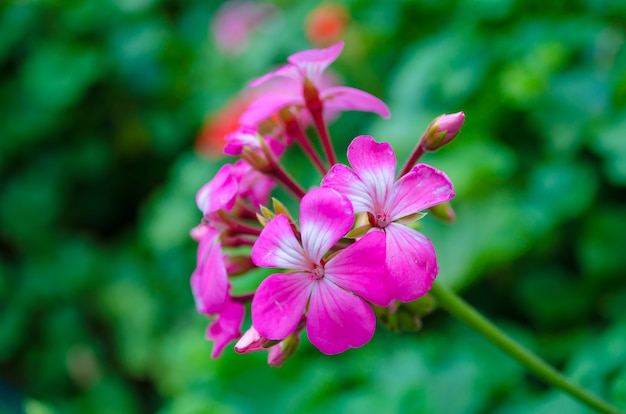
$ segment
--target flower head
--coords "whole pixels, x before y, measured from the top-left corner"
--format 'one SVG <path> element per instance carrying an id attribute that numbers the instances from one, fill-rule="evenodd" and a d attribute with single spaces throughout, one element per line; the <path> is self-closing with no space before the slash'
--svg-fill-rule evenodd
<path id="1" fill-rule="evenodd" d="M 302 199 L 300 212 L 301 242 L 296 236 L 286 216 L 278 215 L 267 224 L 252 249 L 252 260 L 258 266 L 289 269 L 289 273 L 273 274 L 263 281 L 257 290 L 252 303 L 252 321 L 259 334 L 273 340 L 283 340 L 295 330 L 302 317 L 306 313 L 306 327 L 310 341 L 323 352 L 329 354 L 340 353 L 351 347 L 360 347 L 369 341 L 373 335 L 375 327 L 374 312 L 365 300 L 384 307 L 390 302 L 386 284 L 386 270 L 384 254 L 384 236 L 382 232 L 372 232 L 348 247 L 329 257 L 327 253 L 352 227 L 354 220 L 353 210 L 348 199 L 332 189 L 313 189 Z"/>
<path id="2" fill-rule="evenodd" d="M 226 164 L 220 168 L 214 177 L 201 188 L 196 195 L 196 202 L 198 207 L 206 217 L 219 210 L 231 211 L 235 206 L 238 200 L 249 203 L 255 208 L 262 204 L 266 203 L 275 184 L 273 180 L 253 168 L 249 163 L 244 160 L 239 160 L 232 164 Z"/>
<path id="3" fill-rule="evenodd" d="M 323 75 L 327 67 L 338 58 L 344 46 L 344 42 L 339 42 L 329 47 L 322 49 L 314 49 L 298 52 L 288 57 L 288 64 L 251 82 L 250 86 L 257 86 L 276 78 L 288 79 L 281 88 L 267 93 L 258 98 L 242 116 L 240 122 L 246 125 L 256 125 L 266 117 L 288 106 L 311 109 L 313 100 L 317 110 L 334 113 L 349 110 L 373 112 L 385 117 L 389 117 L 389 111 L 387 107 L 381 100 L 370 94 L 354 88 L 342 86 L 328 86 L 324 79 Z"/>
<path id="4" fill-rule="evenodd" d="M 332 188 L 345 195 L 351 202 L 356 213 L 367 212 L 371 226 L 375 229 L 382 229 L 386 237 L 386 260 L 389 271 L 389 288 L 393 297 L 405 302 L 417 299 L 429 290 L 438 272 L 435 252 L 431 242 L 423 235 L 404 224 L 417 218 L 416 213 L 435 205 L 448 201 L 454 196 L 452 184 L 445 174 L 425 164 L 419 164 L 396 182 L 395 178 L 396 160 L 392 147 L 386 143 L 376 143 L 371 136 L 359 136 L 353 140 L 348 149 L 347 156 L 353 169 L 339 163 L 332 167 L 322 182 L 322 187 Z"/>

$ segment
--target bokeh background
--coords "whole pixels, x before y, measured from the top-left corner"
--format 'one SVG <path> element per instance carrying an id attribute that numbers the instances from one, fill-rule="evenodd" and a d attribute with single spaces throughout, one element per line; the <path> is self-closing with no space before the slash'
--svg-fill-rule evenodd
<path id="1" fill-rule="evenodd" d="M 226 160 L 219 155 L 223 135 L 235 126 L 246 83 L 282 63 L 290 53 L 344 39 L 347 47 L 331 70 L 345 84 L 371 92 L 387 102 L 393 115 L 389 121 L 361 113 L 344 113 L 330 128 L 341 155 L 351 138 L 364 133 L 392 143 L 402 161 L 434 115 L 464 110 L 467 124 L 451 145 L 423 160 L 447 172 L 456 185 L 456 223 L 450 226 L 425 217 L 423 229 L 438 250 L 441 282 L 451 286 L 505 330 L 580 383 L 626 410 L 626 2 L 609 0 L 544 1 L 500 0 L 383 0 L 236 2 L 205 0 L 7 0 L 0 4 L 0 413 L 264 413 L 584 413 L 588 410 L 560 392 L 548 388 L 493 346 L 442 311 L 428 316 L 420 333 L 397 334 L 380 327 L 369 345 L 337 356 L 324 356 L 305 341 L 295 356 L 279 369 L 267 367 L 265 354 L 237 355 L 229 347 L 218 361 L 210 359 L 211 344 L 203 339 L 207 319 L 196 313 L 189 287 L 196 247 L 188 232 L 201 219 L 194 200 L 195 193 Z M 294 155 L 290 164 L 303 181 L 320 182 L 306 166 Z"/>

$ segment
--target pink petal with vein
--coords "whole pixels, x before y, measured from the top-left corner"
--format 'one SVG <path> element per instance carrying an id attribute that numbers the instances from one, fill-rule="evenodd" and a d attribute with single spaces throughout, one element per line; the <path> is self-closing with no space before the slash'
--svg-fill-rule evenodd
<path id="1" fill-rule="evenodd" d="M 191 286 L 196 305 L 198 312 L 207 314 L 219 312 L 224 306 L 228 298 L 228 281 L 222 253 L 221 245 L 217 239 L 219 233 L 213 229 L 208 231 L 200 242 L 198 247 L 197 266 L 192 275 L 191 280 Z"/>
<path id="2" fill-rule="evenodd" d="M 418 164 L 399 180 L 394 186 L 391 204 L 392 206 L 390 213 L 393 220 L 412 214 L 441 203 L 448 201 L 454 197 L 454 192 L 452 183 L 444 173 L 426 164 Z"/>
<path id="3" fill-rule="evenodd" d="M 252 303 L 252 317 L 253 325 L 260 335 L 264 336 L 271 340 L 282 340 L 294 331 L 303 314 L 311 292 L 312 283 L 307 273 L 295 273 L 291 274 L 272 274 L 261 283 L 254 296 Z"/>
<path id="4" fill-rule="evenodd" d="M 357 136 L 348 147 L 347 156 L 350 163 L 353 169 L 359 176 L 364 183 L 374 202 L 375 207 L 374 211 L 379 212 L 383 211 L 390 197 L 390 195 L 395 179 L 396 158 L 392 147 L 387 143 L 378 143 L 370 136 Z"/>
<path id="5" fill-rule="evenodd" d="M 324 103 L 324 109 L 334 111 L 345 111 L 349 110 L 375 113 L 387 119 L 390 115 L 388 107 L 382 100 L 368 93 L 355 88 L 340 86 L 326 88 L 320 93 L 320 97 Z"/>
<path id="6" fill-rule="evenodd" d="M 252 247 L 251 258 L 254 264 L 259 267 L 280 268 L 304 270 L 312 270 L 312 264 L 305 256 L 302 247 L 296 238 L 286 216 L 282 215 L 278 215 L 268 223 L 262 231 L 259 237 Z"/>
<path id="7" fill-rule="evenodd" d="M 368 189 L 358 175 L 348 167 L 342 164 L 335 164 L 328 172 L 322 180 L 321 187 L 326 187 L 331 188 L 346 196 L 352 204 L 355 213 L 370 211 L 374 211 L 374 206 L 372 198 L 369 193 Z"/>
<path id="8" fill-rule="evenodd" d="M 354 222 L 354 214 L 352 206 L 349 200 L 338 192 L 329 188 L 318 188 L 310 191 L 302 198 L 300 209 L 300 217 L 302 244 L 304 250 L 314 263 L 319 263 L 320 260 L 336 242 L 348 233 Z"/>
<path id="9" fill-rule="evenodd" d="M 387 263 L 389 270 L 389 287 L 392 297 L 403 302 L 410 302 L 424 295 L 431 287 L 438 273 L 435 250 L 429 240 L 422 234 L 404 225 L 392 222 L 385 228 L 386 236 L 386 247 Z"/>
<path id="10" fill-rule="evenodd" d="M 196 201 L 198 208 L 202 211 L 204 215 L 214 212 L 220 209 L 228 210 L 233 207 L 237 193 L 237 182 L 233 177 L 231 173 L 232 165 L 226 164 L 217 172 L 213 179 L 200 188 L 196 195 Z"/>
<path id="11" fill-rule="evenodd" d="M 372 303 L 381 306 L 387 306 L 391 300 L 387 286 L 388 272 L 386 262 L 385 234 L 382 230 L 374 229 L 356 242 L 340 252 L 325 265 L 325 278 L 345 289 L 353 292 Z"/>
<path id="12" fill-rule="evenodd" d="M 374 313 L 370 306 L 362 299 L 344 290 L 338 286 L 323 279 L 316 283 L 311 295 L 307 317 L 307 331 L 310 342 L 325 354 L 335 354 L 340 353 L 350 348 L 356 348 L 362 346 L 371 340 L 374 334 L 376 322 Z"/>

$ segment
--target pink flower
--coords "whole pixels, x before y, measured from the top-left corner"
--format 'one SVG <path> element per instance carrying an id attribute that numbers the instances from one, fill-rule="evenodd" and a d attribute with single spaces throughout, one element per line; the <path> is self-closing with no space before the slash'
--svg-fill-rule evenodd
<path id="1" fill-rule="evenodd" d="M 396 158 L 392 148 L 388 143 L 376 143 L 371 136 L 359 136 L 353 140 L 348 149 L 347 156 L 353 169 L 341 164 L 334 165 L 322 181 L 322 187 L 332 188 L 345 195 L 351 202 L 356 212 L 367 212 L 372 226 L 384 230 L 386 237 L 386 259 L 389 270 L 389 289 L 393 297 L 404 302 L 412 301 L 420 297 L 430 289 L 438 271 L 438 267 L 433 246 L 425 236 L 404 224 L 418 218 L 415 214 L 430 207 L 447 201 L 454 197 L 453 185 L 443 172 L 424 164 L 418 164 L 407 174 L 395 181 Z"/>
<path id="2" fill-rule="evenodd" d="M 275 7 L 268 3 L 259 3 L 251 1 L 244 1 L 232 0 L 223 4 L 217 11 L 211 27 L 217 48 L 226 54 L 238 54 L 244 51 L 248 46 L 249 40 L 252 32 L 260 26 L 273 15 L 275 11 Z"/>
<path id="3" fill-rule="evenodd" d="M 211 357 L 215 359 L 219 356 L 227 344 L 241 336 L 241 328 L 245 314 L 245 308 L 243 304 L 236 302 L 228 301 L 218 314 L 217 319 L 208 326 L 206 333 L 206 338 L 214 342 Z"/>
<path id="4" fill-rule="evenodd" d="M 323 73 L 330 64 L 337 59 L 343 48 L 344 43 L 340 42 L 324 49 L 314 49 L 298 52 L 288 57 L 289 64 L 282 67 L 251 82 L 249 86 L 255 86 L 263 84 L 272 78 L 284 78 L 289 79 L 278 90 L 266 93 L 256 100 L 239 120 L 242 124 L 254 126 L 271 115 L 288 106 L 307 107 L 311 99 L 310 93 L 314 94 L 313 99 L 322 103 L 324 112 L 336 112 L 350 110 L 373 112 L 385 117 L 389 117 L 389 111 L 386 105 L 378 98 L 368 93 L 354 88 L 342 86 L 327 86 L 323 80 Z"/>
<path id="5" fill-rule="evenodd" d="M 200 236 L 197 257 L 197 266 L 191 277 L 191 284 L 192 292 L 198 312 L 206 314 L 211 314 L 219 312 L 223 309 L 229 299 L 228 294 L 229 285 L 221 245 L 219 238 L 221 232 L 216 229 L 212 226 L 207 224 L 202 224 L 191 231 L 193 236 Z"/>
<path id="6" fill-rule="evenodd" d="M 251 203 L 255 208 L 262 204 L 266 204 L 270 194 L 275 185 L 274 181 L 269 177 L 256 170 L 248 163 L 244 160 L 239 160 L 233 164 L 226 164 L 220 168 L 214 177 L 200 189 L 196 195 L 196 202 L 198 207 L 206 217 L 215 212 L 221 209 L 227 211 L 233 209 L 238 198 Z"/>
<path id="7" fill-rule="evenodd" d="M 252 260 L 257 266 L 291 269 L 290 273 L 273 274 L 263 281 L 257 290 L 252 302 L 252 321 L 259 334 L 271 340 L 282 340 L 293 332 L 306 311 L 306 326 L 311 343 L 326 354 L 340 353 L 351 347 L 360 347 L 372 338 L 376 323 L 374 312 L 365 300 L 384 307 L 390 302 L 386 284 L 384 234 L 379 231 L 372 232 L 348 247 L 329 257 L 327 253 L 352 227 L 354 220 L 353 210 L 349 200 L 333 189 L 313 189 L 303 197 L 300 208 L 301 242 L 295 235 L 286 216 L 278 215 L 267 224 L 252 249 Z"/>

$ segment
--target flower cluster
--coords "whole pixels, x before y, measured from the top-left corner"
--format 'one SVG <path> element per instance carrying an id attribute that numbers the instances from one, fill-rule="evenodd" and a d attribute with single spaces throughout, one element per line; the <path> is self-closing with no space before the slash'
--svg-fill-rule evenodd
<path id="1" fill-rule="evenodd" d="M 211 180 L 198 191 L 196 201 L 203 215 L 202 222 L 190 233 L 198 242 L 197 266 L 191 277 L 191 287 L 198 311 L 211 317 L 206 337 L 214 342 L 212 357 L 217 357 L 228 343 L 238 339 L 235 350 L 242 353 L 267 349 L 269 365 L 280 365 L 297 349 L 301 332 L 305 330 L 311 343 L 325 354 L 334 354 L 365 345 L 375 333 L 377 311 L 395 312 L 402 304 L 416 301 L 428 292 L 438 272 L 435 250 L 427 237 L 417 231 L 415 223 L 430 209 L 452 213 L 447 202 L 454 197 L 453 185 L 444 173 L 426 164 L 416 164 L 420 155 L 427 151 L 434 151 L 454 138 L 464 121 L 463 113 L 440 116 L 427 129 L 403 169 L 397 174 L 396 157 L 392 147 L 369 136 L 356 136 L 346 151 L 349 165 L 338 164 L 326 124 L 341 111 L 354 110 L 372 112 L 384 117 L 389 116 L 389 110 L 381 100 L 363 91 L 329 82 L 324 71 L 341 53 L 343 46 L 341 42 L 327 48 L 303 51 L 290 56 L 286 65 L 252 82 L 251 87 L 262 85 L 263 91 L 242 114 L 238 130 L 226 137 L 225 154 L 240 157 L 234 163 L 224 165 Z M 320 187 L 304 190 L 283 167 L 281 158 L 286 148 L 298 144 L 321 175 Z M 243 274 L 257 267 L 280 269 L 262 281 L 255 291 L 242 295 L 231 294 L 231 277 Z M 277 184 L 283 186 L 300 202 L 297 221 L 282 203 L 272 198 L 272 209 L 268 208 L 272 191 Z M 307 127 L 316 129 L 324 152 L 320 154 L 304 132 Z M 242 336 L 242 329 L 249 302 L 252 324 Z"/>

